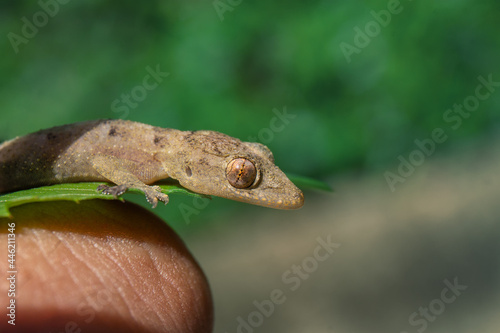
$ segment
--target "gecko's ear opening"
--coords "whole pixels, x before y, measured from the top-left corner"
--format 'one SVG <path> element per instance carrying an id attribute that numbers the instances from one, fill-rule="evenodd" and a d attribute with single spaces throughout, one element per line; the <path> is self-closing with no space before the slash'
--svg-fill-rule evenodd
<path id="1" fill-rule="evenodd" d="M 256 180 L 257 176 L 257 170 L 255 166 L 252 162 L 247 159 L 243 158 L 235 158 L 228 163 L 226 170 L 226 177 L 231 186 L 240 189 L 248 188 L 254 184 Z"/>

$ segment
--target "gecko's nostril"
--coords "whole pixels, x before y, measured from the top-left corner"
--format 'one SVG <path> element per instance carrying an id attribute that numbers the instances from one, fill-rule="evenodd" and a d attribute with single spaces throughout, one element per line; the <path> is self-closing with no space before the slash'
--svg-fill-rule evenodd
<path id="1" fill-rule="evenodd" d="M 287 210 L 288 209 L 297 209 L 302 207 L 304 203 L 304 196 L 302 191 L 298 189 L 297 190 L 298 192 L 294 196 L 291 201 L 285 204 Z"/>

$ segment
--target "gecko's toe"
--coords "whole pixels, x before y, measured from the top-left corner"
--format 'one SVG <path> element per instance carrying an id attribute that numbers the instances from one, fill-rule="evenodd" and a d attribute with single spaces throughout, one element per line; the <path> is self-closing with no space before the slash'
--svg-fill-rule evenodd
<path id="1" fill-rule="evenodd" d="M 156 197 L 151 197 L 146 195 L 146 198 L 148 202 L 152 205 L 152 208 L 156 208 L 158 201 Z"/>
<path id="2" fill-rule="evenodd" d="M 168 195 L 164 194 L 165 193 L 160 193 L 160 196 L 157 198 L 161 201 L 164 202 L 165 206 L 169 201 L 169 199 Z"/>

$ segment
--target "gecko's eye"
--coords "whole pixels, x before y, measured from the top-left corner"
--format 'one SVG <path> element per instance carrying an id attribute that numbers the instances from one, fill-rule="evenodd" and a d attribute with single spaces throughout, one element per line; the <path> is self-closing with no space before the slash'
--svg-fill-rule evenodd
<path id="1" fill-rule="evenodd" d="M 253 184 L 256 178 L 257 172 L 254 164 L 250 161 L 246 159 L 242 158 L 236 158 L 231 161 L 228 165 L 226 169 L 226 177 L 229 182 L 232 186 L 240 189 L 247 188 Z"/>

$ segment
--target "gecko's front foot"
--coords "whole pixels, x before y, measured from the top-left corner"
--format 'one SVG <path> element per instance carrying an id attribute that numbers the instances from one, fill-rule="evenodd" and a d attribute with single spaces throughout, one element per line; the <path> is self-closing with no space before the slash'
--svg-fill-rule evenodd
<path id="1" fill-rule="evenodd" d="M 152 206 L 154 208 L 157 206 L 158 200 L 163 201 L 166 205 L 169 201 L 169 196 L 161 192 L 161 188 L 158 186 L 146 186 L 146 188 L 141 188 L 145 195 L 147 200 Z"/>
<path id="2" fill-rule="evenodd" d="M 145 194 L 147 200 L 152 206 L 154 209 L 157 205 L 158 201 L 161 201 L 167 204 L 169 200 L 169 196 L 161 192 L 161 188 L 158 186 L 150 186 L 146 185 L 142 186 L 129 186 L 125 185 L 107 186 L 109 185 L 98 185 L 97 190 L 104 194 L 108 194 L 117 197 L 121 195 L 127 191 L 127 189 L 132 188 L 137 189 L 141 191 Z"/>

